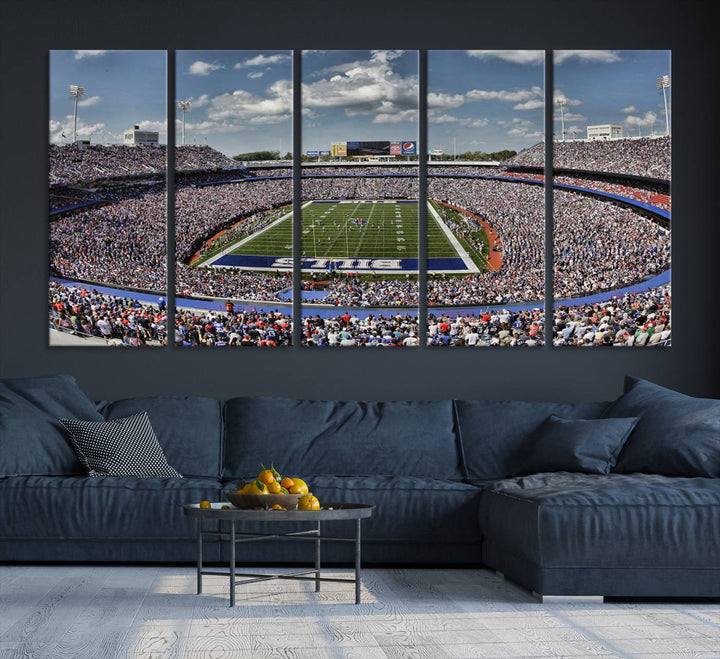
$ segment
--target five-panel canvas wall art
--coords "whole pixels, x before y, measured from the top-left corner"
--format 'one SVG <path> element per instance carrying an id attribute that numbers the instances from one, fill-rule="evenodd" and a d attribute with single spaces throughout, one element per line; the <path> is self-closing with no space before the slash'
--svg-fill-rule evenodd
<path id="1" fill-rule="evenodd" d="M 629 347 L 651 349 L 671 346 L 671 83 L 669 51 L 594 50 L 588 51 L 182 51 L 56 51 L 49 52 L 49 341 L 51 346 L 143 347 L 277 347 L 456 348 Z M 167 99 L 169 75 L 177 98 Z"/>

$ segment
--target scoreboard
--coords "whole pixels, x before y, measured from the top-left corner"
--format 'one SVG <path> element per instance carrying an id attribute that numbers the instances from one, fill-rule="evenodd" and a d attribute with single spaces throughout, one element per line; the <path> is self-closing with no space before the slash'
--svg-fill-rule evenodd
<path id="1" fill-rule="evenodd" d="M 349 141 L 345 143 L 345 153 L 348 157 L 357 156 L 393 156 L 397 155 L 401 156 L 416 155 L 417 151 L 416 141 Z M 334 154 L 341 155 L 338 148 L 340 144 L 334 142 L 333 147 Z"/>

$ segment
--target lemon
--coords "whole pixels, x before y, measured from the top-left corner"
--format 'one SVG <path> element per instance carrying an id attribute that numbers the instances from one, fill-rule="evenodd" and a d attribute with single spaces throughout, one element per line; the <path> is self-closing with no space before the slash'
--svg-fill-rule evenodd
<path id="1" fill-rule="evenodd" d="M 199 507 L 203 509 L 209 509 L 212 507 L 211 503 L 207 500 L 203 500 L 199 503 Z"/>

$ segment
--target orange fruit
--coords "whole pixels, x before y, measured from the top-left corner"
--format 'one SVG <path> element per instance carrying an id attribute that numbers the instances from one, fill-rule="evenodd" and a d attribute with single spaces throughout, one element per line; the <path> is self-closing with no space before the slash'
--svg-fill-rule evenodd
<path id="1" fill-rule="evenodd" d="M 292 479 L 294 484 L 289 488 L 287 488 L 291 494 L 309 494 L 309 489 L 307 483 L 298 477 L 295 477 Z"/>
<path id="2" fill-rule="evenodd" d="M 320 510 L 320 503 L 318 499 L 314 496 L 310 494 L 305 494 L 307 495 L 301 497 L 298 502 L 298 510 Z"/>
<path id="3" fill-rule="evenodd" d="M 199 503 L 199 507 L 203 509 L 209 509 L 212 507 L 210 502 L 207 500 L 203 500 Z"/>
<path id="4" fill-rule="evenodd" d="M 294 482 L 294 480 L 289 477 L 284 477 L 281 482 L 281 486 L 289 491 L 292 486 L 293 488 Z"/>
<path id="5" fill-rule="evenodd" d="M 263 469 L 258 475 L 257 480 L 258 480 L 266 484 L 272 483 L 276 480 L 271 469 Z"/>
<path id="6" fill-rule="evenodd" d="M 282 493 L 282 486 L 278 481 L 274 480 L 271 482 L 266 484 L 269 493 L 274 494 L 278 494 Z"/>
<path id="7" fill-rule="evenodd" d="M 268 489 L 266 485 L 261 481 L 255 480 L 248 486 L 247 490 L 242 493 L 249 494 L 268 494 Z"/>
<path id="8" fill-rule="evenodd" d="M 279 504 L 274 504 L 271 509 L 272 510 L 287 510 Z"/>

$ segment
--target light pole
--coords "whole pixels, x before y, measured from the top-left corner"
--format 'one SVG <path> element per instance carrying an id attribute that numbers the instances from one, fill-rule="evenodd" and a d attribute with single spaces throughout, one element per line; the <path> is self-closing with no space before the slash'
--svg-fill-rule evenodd
<path id="1" fill-rule="evenodd" d="M 77 140 L 77 126 L 78 104 L 79 99 L 85 94 L 85 88 L 81 86 L 75 85 L 70 85 L 69 89 L 70 95 L 74 100 L 74 119 L 73 142 L 74 144 Z"/>
<path id="2" fill-rule="evenodd" d="M 182 145 L 185 146 L 185 114 L 189 109 L 191 104 L 189 100 L 178 101 L 178 106 L 182 113 Z"/>
<path id="3" fill-rule="evenodd" d="M 562 140 L 564 143 L 565 139 L 564 115 L 564 108 L 567 104 L 567 100 L 564 96 L 559 96 L 556 101 L 560 108 L 561 116 L 561 124 Z"/>
<path id="4" fill-rule="evenodd" d="M 667 98 L 667 94 L 666 90 L 670 88 L 670 75 L 664 75 L 657 78 L 657 87 L 663 91 L 664 103 L 666 119 L 666 133 L 669 137 L 670 133 L 670 126 L 668 108 Z"/>

